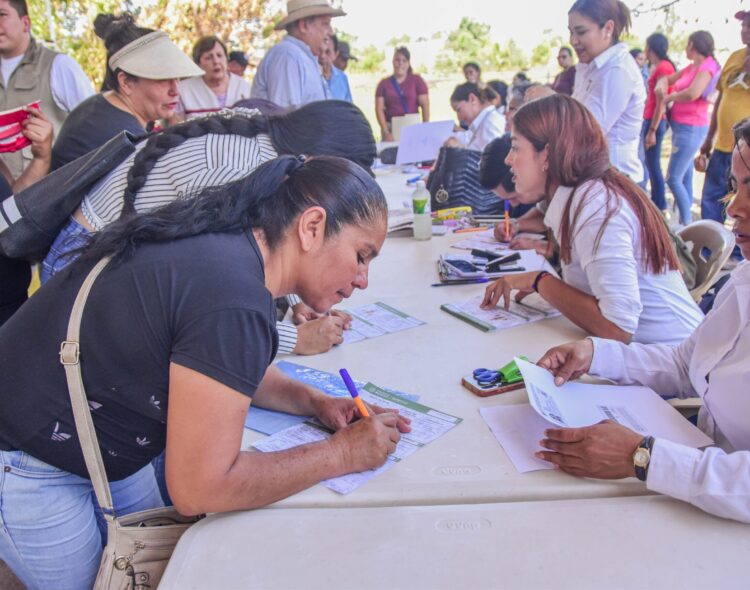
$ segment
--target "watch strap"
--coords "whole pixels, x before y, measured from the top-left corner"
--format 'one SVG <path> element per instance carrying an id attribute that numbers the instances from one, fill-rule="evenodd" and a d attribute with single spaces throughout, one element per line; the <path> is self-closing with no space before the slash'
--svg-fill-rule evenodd
<path id="1" fill-rule="evenodd" d="M 647 478 L 650 462 L 650 458 L 654 443 L 654 437 L 650 436 L 646 436 L 640 443 L 637 448 L 636 451 L 643 449 L 647 451 L 649 455 L 649 460 L 645 466 L 634 465 L 635 467 L 635 476 L 641 481 L 645 482 Z"/>

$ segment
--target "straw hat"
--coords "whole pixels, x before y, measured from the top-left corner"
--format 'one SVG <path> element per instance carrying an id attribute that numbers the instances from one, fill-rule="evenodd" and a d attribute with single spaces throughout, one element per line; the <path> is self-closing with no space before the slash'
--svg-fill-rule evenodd
<path id="1" fill-rule="evenodd" d="M 287 16 L 283 19 L 275 26 L 275 30 L 282 30 L 292 23 L 305 18 L 317 16 L 330 16 L 334 17 L 347 15 L 342 9 L 332 7 L 327 0 L 287 0 Z"/>
<path id="2" fill-rule="evenodd" d="M 110 67 L 114 72 L 118 68 L 127 73 L 142 78 L 156 80 L 179 79 L 204 75 L 203 71 L 171 41 L 165 32 L 156 31 L 147 34 L 131 42 L 111 56 L 108 62 Z"/>

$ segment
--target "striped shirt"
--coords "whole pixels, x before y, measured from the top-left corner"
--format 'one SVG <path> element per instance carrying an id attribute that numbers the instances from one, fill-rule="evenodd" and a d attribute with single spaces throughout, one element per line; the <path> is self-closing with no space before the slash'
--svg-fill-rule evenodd
<path id="1" fill-rule="evenodd" d="M 168 204 L 174 200 L 199 192 L 203 188 L 221 185 L 241 178 L 252 172 L 259 165 L 278 156 L 268 135 L 261 134 L 253 138 L 231 135 L 208 134 L 203 136 L 189 139 L 171 150 L 157 161 L 137 195 L 135 206 L 136 212 L 145 212 Z M 81 205 L 82 212 L 88 222 L 98 231 L 119 218 L 123 205 L 123 197 L 127 182 L 127 175 L 137 154 L 145 144 L 145 140 L 137 146 L 135 152 L 96 185 L 86 196 Z M 279 344 L 278 353 L 291 353 L 297 342 L 297 327 L 290 323 L 278 321 Z M 299 302 L 299 298 L 291 294 L 288 298 L 290 305 Z"/>
<path id="2" fill-rule="evenodd" d="M 135 210 L 140 213 L 168 204 L 174 200 L 194 194 L 207 187 L 218 186 L 246 176 L 261 164 L 278 156 L 269 137 L 263 134 L 250 138 L 234 135 L 207 134 L 203 136 L 189 139 L 172 149 L 158 160 L 150 172 L 135 201 Z M 96 185 L 85 197 L 81 206 L 84 217 L 98 231 L 119 218 L 123 205 L 123 197 L 127 184 L 127 176 L 135 158 L 146 142 L 141 142 L 135 152 Z"/>

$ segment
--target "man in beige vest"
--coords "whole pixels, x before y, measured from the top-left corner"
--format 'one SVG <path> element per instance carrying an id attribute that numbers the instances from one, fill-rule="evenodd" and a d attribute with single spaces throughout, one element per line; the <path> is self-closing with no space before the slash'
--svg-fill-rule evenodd
<path id="1" fill-rule="evenodd" d="M 26 0 L 0 0 L 0 111 L 10 110 L 38 100 L 41 102 L 41 109 L 52 123 L 56 136 L 67 114 L 83 100 L 94 93 L 92 85 L 76 61 L 69 56 L 55 52 L 37 43 L 31 35 L 31 26 Z M 16 152 L 3 155 L 3 160 L 9 167 L 13 177 L 18 177 L 33 157 L 29 148 Z"/>

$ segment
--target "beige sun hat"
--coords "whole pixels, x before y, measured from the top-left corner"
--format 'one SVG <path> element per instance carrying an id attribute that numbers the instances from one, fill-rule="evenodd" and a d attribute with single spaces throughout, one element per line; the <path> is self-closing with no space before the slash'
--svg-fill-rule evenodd
<path id="1" fill-rule="evenodd" d="M 288 25 L 301 19 L 316 16 L 333 16 L 331 17 L 345 16 L 346 14 L 342 9 L 333 7 L 327 0 L 287 0 L 287 16 L 283 19 L 275 26 L 275 30 L 280 30 L 285 29 Z"/>
<path id="2" fill-rule="evenodd" d="M 158 31 L 147 34 L 131 42 L 111 56 L 108 63 L 112 71 L 119 69 L 131 75 L 142 78 L 156 80 L 179 79 L 205 75 L 204 71 L 200 68 L 170 40 L 166 33 Z"/>

